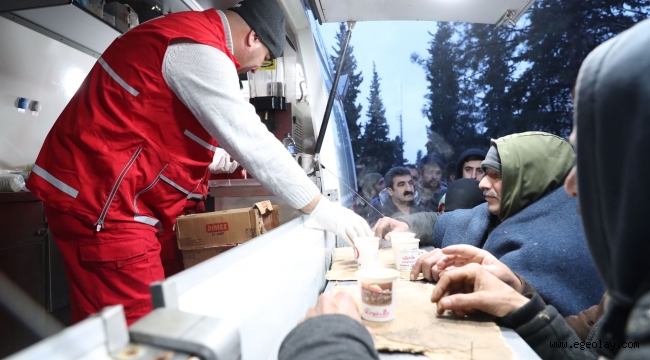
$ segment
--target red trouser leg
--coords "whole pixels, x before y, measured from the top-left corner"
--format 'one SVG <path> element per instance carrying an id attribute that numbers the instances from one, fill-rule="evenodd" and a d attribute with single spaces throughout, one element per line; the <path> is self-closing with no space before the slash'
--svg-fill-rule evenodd
<path id="1" fill-rule="evenodd" d="M 160 244 L 156 235 L 156 229 L 103 229 L 99 232 L 72 216 L 46 205 L 45 210 L 51 234 L 59 247 L 65 266 L 70 288 L 72 322 L 77 322 L 109 305 L 122 304 L 129 325 L 152 310 L 149 286 L 152 282 L 165 279 L 160 257 Z"/>
<path id="2" fill-rule="evenodd" d="M 161 246 L 161 251 L 160 255 L 164 272 L 166 278 L 176 274 L 180 272 L 184 269 L 181 251 L 178 249 L 177 242 L 176 231 L 170 230 L 168 231 L 163 231 L 158 235 Z"/>

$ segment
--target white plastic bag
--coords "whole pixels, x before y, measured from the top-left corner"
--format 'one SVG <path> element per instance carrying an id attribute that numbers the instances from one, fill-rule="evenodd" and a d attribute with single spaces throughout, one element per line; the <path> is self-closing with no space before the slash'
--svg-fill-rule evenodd
<path id="1" fill-rule="evenodd" d="M 18 174 L 0 174 L 0 192 L 19 192 L 26 189 L 24 180 L 22 176 Z"/>

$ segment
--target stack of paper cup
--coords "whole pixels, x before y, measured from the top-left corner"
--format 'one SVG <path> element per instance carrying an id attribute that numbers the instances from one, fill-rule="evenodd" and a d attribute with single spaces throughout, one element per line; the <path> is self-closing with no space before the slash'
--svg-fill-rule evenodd
<path id="1" fill-rule="evenodd" d="M 395 282 L 399 275 L 397 270 L 375 267 L 356 271 L 357 280 L 360 286 L 361 296 L 361 315 L 363 319 L 376 322 L 385 322 L 393 320 L 395 315 Z"/>
<path id="2" fill-rule="evenodd" d="M 354 239 L 355 249 L 355 255 L 357 263 L 360 269 L 366 268 L 378 265 L 378 259 L 379 237 L 359 237 Z"/>
<path id="3" fill-rule="evenodd" d="M 419 255 L 419 239 L 415 239 L 413 233 L 396 233 L 391 235 L 391 239 L 395 263 L 397 271 L 411 271 Z M 398 234 L 405 234 L 403 235 L 396 235 Z"/>

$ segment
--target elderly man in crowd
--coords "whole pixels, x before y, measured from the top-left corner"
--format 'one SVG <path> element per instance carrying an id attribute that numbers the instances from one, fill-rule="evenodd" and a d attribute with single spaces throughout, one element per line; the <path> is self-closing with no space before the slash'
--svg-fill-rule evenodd
<path id="1" fill-rule="evenodd" d="M 404 167 L 394 167 L 387 172 L 384 178 L 385 179 L 386 189 L 389 199 L 386 203 L 378 204 L 377 208 L 379 212 L 375 211 L 371 213 L 368 219 L 368 223 L 372 225 L 378 221 L 383 215 L 393 217 L 411 214 L 422 211 L 420 207 L 415 204 L 415 187 L 410 170 Z"/>
<path id="2" fill-rule="evenodd" d="M 418 190 L 417 190 L 420 178 L 420 173 L 417 167 L 411 164 L 408 164 L 403 166 L 409 170 L 414 184 L 414 197 L 413 201 L 415 205 L 420 206 L 422 200 L 420 197 Z M 378 198 L 373 201 L 372 205 L 377 207 L 382 206 L 389 206 L 389 204 L 392 200 L 388 192 L 388 188 L 384 188 L 379 194 Z M 377 221 L 376 217 L 373 222 L 373 223 Z"/>
<path id="3" fill-rule="evenodd" d="M 458 210 L 440 215 L 433 213 L 423 213 L 405 216 L 396 219 L 382 218 L 375 227 L 375 235 L 382 236 L 391 231 L 411 231 L 416 233 L 423 243 L 439 248 L 457 244 L 466 244 L 485 249 L 527 280 L 539 293 L 546 302 L 553 305 L 565 316 L 572 315 L 599 302 L 603 289 L 587 252 L 580 220 L 577 214 L 577 202 L 566 194 L 561 187 L 573 163 L 573 150 L 565 140 L 550 134 L 538 132 L 529 132 L 511 135 L 494 140 L 482 165 L 486 173 L 479 186 L 484 192 L 487 202 L 469 210 Z M 410 276 L 415 277 L 421 272 L 428 280 L 437 281 L 440 270 L 436 266 L 442 255 L 441 249 L 437 249 L 419 258 Z"/>

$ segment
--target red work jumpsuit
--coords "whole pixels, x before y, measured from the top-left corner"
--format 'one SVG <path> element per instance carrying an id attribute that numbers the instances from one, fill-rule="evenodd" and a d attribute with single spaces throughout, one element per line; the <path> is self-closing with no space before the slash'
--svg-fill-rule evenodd
<path id="1" fill-rule="evenodd" d="M 225 31 L 219 14 L 213 9 L 202 12 L 179 12 L 144 23 L 116 39 L 102 55 L 53 126 L 41 149 L 27 187 L 44 201 L 51 232 L 63 255 L 70 286 L 73 322 L 78 321 L 108 305 L 123 304 L 129 324 L 150 311 L 152 307 L 149 292 L 150 283 L 164 278 L 157 233 L 181 214 L 189 198 L 201 199 L 205 193 L 197 193 L 214 153 L 217 144 L 190 111 L 174 94 L 167 85 L 162 73 L 163 59 L 168 45 L 175 39 L 189 40 L 211 46 L 223 52 L 239 67 L 226 45 Z"/>

